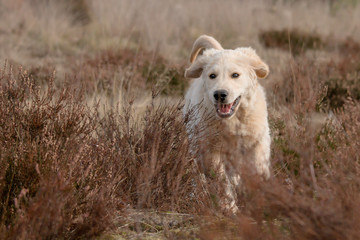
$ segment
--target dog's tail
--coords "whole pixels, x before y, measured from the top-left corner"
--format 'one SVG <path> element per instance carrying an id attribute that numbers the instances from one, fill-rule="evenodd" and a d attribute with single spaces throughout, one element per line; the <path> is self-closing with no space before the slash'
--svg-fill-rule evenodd
<path id="1" fill-rule="evenodd" d="M 202 53 L 205 49 L 213 48 L 216 49 L 223 50 L 223 48 L 219 42 L 212 37 L 211 36 L 203 35 L 202 35 L 195 41 L 191 52 L 190 61 L 192 63 L 196 60 L 197 56 Z"/>

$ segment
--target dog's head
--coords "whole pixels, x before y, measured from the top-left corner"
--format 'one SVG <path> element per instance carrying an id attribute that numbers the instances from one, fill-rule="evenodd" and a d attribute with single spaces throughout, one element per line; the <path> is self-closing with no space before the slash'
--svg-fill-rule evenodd
<path id="1" fill-rule="evenodd" d="M 204 35 L 196 40 L 193 47 L 190 60 L 192 64 L 185 72 L 185 78 L 198 78 L 203 81 L 207 99 L 215 106 L 216 114 L 221 118 L 231 118 L 240 106 L 250 95 L 254 91 L 258 78 L 265 78 L 269 72 L 269 67 L 260 58 L 252 48 L 239 48 L 232 50 L 224 49 L 214 38 Z"/>

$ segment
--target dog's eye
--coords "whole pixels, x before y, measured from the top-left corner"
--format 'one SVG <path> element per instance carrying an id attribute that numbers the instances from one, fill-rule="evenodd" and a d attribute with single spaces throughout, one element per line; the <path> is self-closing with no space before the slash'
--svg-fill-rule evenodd
<path id="1" fill-rule="evenodd" d="M 231 77 L 234 78 L 238 78 L 239 76 L 239 74 L 237 73 L 233 73 Z"/>
<path id="2" fill-rule="evenodd" d="M 216 78 L 216 74 L 210 74 L 209 77 L 211 79 L 215 79 Z"/>

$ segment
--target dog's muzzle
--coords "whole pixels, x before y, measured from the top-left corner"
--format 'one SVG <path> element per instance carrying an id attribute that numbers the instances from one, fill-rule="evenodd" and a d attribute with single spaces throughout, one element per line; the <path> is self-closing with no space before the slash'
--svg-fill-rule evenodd
<path id="1" fill-rule="evenodd" d="M 223 118 L 227 118 L 231 117 L 234 113 L 236 108 L 240 101 L 241 96 L 240 96 L 236 98 L 235 101 L 229 104 L 225 104 L 220 102 L 215 103 L 216 111 L 219 117 Z"/>

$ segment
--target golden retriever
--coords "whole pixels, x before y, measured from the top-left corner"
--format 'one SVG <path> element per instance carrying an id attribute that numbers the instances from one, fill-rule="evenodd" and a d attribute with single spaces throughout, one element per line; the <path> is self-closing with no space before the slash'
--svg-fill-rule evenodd
<path id="1" fill-rule="evenodd" d="M 184 114 L 187 114 L 189 110 L 195 106 L 200 106 L 195 113 L 195 118 L 187 124 L 189 129 L 194 128 L 202 122 L 206 115 L 214 116 L 212 121 L 217 121 L 219 127 L 214 141 L 209 141 L 206 150 L 210 154 L 202 160 L 219 168 L 222 175 L 226 181 L 225 192 L 228 199 L 223 201 L 225 208 L 237 212 L 235 188 L 240 184 L 240 166 L 245 163 L 251 165 L 255 173 L 266 178 L 270 177 L 270 145 L 271 141 L 268 123 L 267 105 L 263 87 L 259 84 L 258 79 L 263 79 L 269 74 L 268 64 L 264 63 L 252 48 L 244 47 L 233 49 L 223 49 L 219 42 L 210 36 L 202 35 L 194 43 L 190 58 L 191 66 L 185 70 L 185 77 L 193 79 L 191 84 L 185 96 Z M 225 155 L 225 151 L 237 152 L 235 160 L 230 160 Z M 211 130 L 213 124 L 208 124 L 204 129 Z"/>

